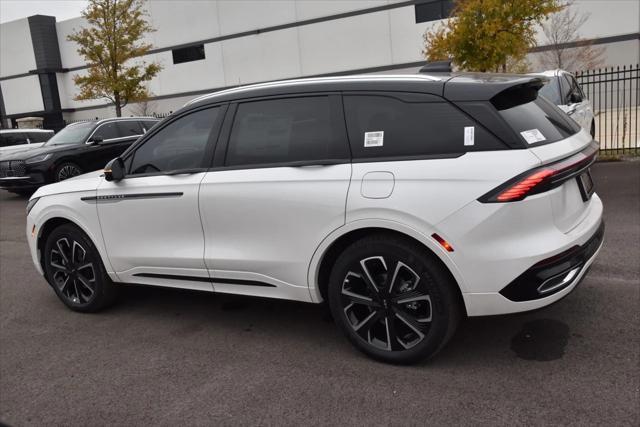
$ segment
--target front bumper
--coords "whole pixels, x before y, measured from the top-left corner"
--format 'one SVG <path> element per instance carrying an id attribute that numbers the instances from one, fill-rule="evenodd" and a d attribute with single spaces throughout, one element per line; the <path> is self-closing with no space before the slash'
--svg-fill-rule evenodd
<path id="1" fill-rule="evenodd" d="M 8 190 L 21 190 L 34 189 L 44 185 L 44 181 L 40 174 L 35 174 L 31 175 L 14 177 L 8 177 L 0 178 L 0 188 Z"/>

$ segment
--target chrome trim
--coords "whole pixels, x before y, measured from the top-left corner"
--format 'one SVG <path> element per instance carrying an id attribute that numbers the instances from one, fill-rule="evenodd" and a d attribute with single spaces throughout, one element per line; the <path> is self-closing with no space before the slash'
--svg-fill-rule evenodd
<path id="1" fill-rule="evenodd" d="M 552 277 L 544 281 L 537 289 L 538 293 L 542 295 L 552 292 L 557 289 L 565 286 L 571 282 L 577 276 L 581 269 L 583 265 L 579 265 L 571 270 L 567 273 L 562 273 Z M 547 283 L 565 274 L 567 274 L 562 281 L 548 288 L 544 288 Z"/>
<path id="2" fill-rule="evenodd" d="M 19 180 L 29 179 L 32 177 L 28 176 L 20 176 L 18 177 L 8 177 L 0 178 L 0 181 L 4 181 Z"/>

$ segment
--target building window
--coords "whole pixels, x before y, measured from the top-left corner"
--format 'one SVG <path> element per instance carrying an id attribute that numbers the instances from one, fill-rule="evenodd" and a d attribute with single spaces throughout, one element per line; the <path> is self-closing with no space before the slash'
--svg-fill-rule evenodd
<path id="1" fill-rule="evenodd" d="M 201 60 L 205 59 L 205 54 L 204 45 L 200 44 L 202 45 L 191 46 L 183 48 L 173 49 L 172 51 L 173 59 L 173 63 L 176 64 L 194 61 Z"/>
<path id="2" fill-rule="evenodd" d="M 454 4 L 454 0 L 433 0 L 422 3 L 415 4 L 415 13 L 416 23 L 420 23 L 433 21 L 448 18 L 453 10 Z"/>

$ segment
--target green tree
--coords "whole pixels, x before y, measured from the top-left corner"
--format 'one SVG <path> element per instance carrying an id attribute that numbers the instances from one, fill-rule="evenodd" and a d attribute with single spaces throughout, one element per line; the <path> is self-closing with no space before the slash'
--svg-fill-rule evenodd
<path id="1" fill-rule="evenodd" d="M 423 53 L 427 60 L 437 60 L 450 59 L 462 70 L 484 72 L 488 71 L 503 72 L 522 69 L 528 50 L 535 45 L 535 27 L 543 22 L 549 14 L 559 11 L 563 7 L 558 0 L 457 0 L 451 18 L 432 31 L 426 32 L 424 36 L 425 46 Z"/>
<path id="2" fill-rule="evenodd" d="M 140 41 L 146 33 L 155 31 L 145 20 L 144 0 L 89 0 L 89 4 L 82 14 L 90 26 L 81 29 L 68 36 L 68 40 L 79 44 L 78 53 L 83 56 L 88 66 L 88 73 L 84 75 L 76 75 L 72 78 L 80 90 L 75 100 L 102 99 L 106 98 L 114 104 L 117 117 L 121 116 L 122 108 L 130 102 L 139 102 L 148 98 L 149 94 L 144 83 L 152 79 L 161 70 L 161 66 L 156 62 L 149 63 L 134 59 L 144 56 L 153 46 Z"/>

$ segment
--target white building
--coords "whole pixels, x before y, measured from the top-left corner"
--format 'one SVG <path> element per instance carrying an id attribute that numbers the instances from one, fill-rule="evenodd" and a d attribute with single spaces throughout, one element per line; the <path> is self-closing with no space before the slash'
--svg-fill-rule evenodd
<path id="1" fill-rule="evenodd" d="M 288 0 L 268 1 L 264 0 L 158 1 L 152 0 L 147 3 L 150 23 L 158 30 L 147 36 L 154 48 L 143 60 L 159 62 L 164 68 L 148 86 L 153 95 L 145 111 L 138 104 L 125 108 L 124 114 L 165 113 L 175 110 L 197 95 L 241 84 L 309 76 L 356 73 L 413 71 L 422 64 L 423 33 L 438 24 L 451 8 L 452 0 Z M 73 75 L 86 72 L 86 65 L 67 36 L 84 25 L 82 17 L 58 22 L 52 17 L 36 16 L 0 24 L 0 113 L 4 126 L 13 126 L 17 118 L 29 116 L 45 117 L 45 127 L 59 129 L 66 120 L 113 116 L 115 111 L 104 100 L 74 101 L 77 90 L 72 80 Z M 581 31 L 581 37 L 606 47 L 606 66 L 637 64 L 640 60 L 640 0 L 581 0 L 574 6 L 592 15 Z"/>

